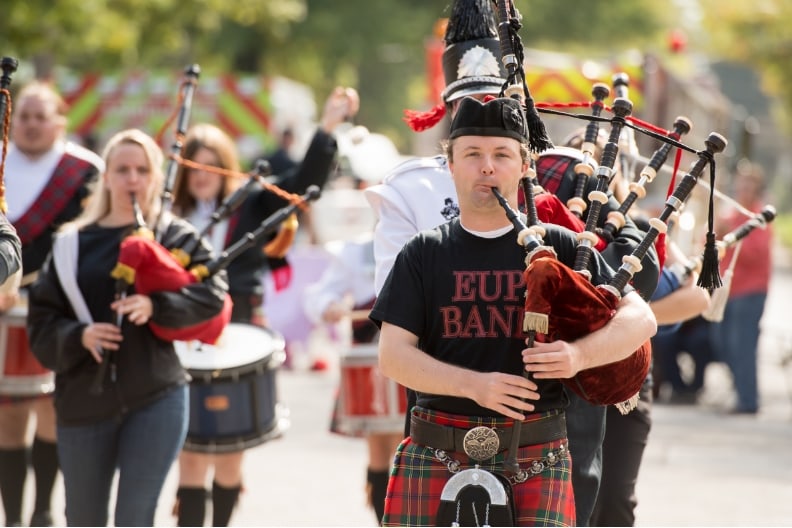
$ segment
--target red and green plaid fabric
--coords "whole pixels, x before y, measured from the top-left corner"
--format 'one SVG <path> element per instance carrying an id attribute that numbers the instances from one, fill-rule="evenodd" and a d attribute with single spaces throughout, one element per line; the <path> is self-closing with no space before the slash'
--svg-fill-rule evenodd
<path id="1" fill-rule="evenodd" d="M 432 449 L 414 443 L 408 436 L 398 448 L 388 487 L 382 526 L 434 526 L 443 487 L 452 475 L 446 466 L 436 458 Z M 512 484 L 516 514 L 516 526 L 575 526 L 575 506 L 571 480 L 571 460 L 567 450 L 555 465 L 520 484 Z M 468 417 L 437 412 L 415 407 L 413 412 L 422 418 L 434 422 L 457 427 L 470 428 L 478 426 L 501 427 L 510 427 L 513 421 L 506 418 Z M 544 458 L 552 450 L 567 444 L 566 438 L 549 443 L 521 447 L 517 453 L 521 467 L 527 467 L 532 461 Z M 503 462 L 509 451 L 505 451 L 485 463 L 479 464 L 479 468 L 503 475 Z M 475 465 L 464 452 L 449 452 L 449 456 L 460 463 L 460 470 L 471 468 Z M 523 427 L 529 426 L 531 421 L 546 417 L 551 413 L 541 413 L 523 423 Z"/>
<path id="2" fill-rule="evenodd" d="M 536 172 L 539 183 L 546 191 L 555 194 L 558 189 L 566 171 L 571 163 L 577 161 L 572 158 L 565 156 L 547 155 L 545 156 L 540 156 L 536 162 Z"/>
<path id="3" fill-rule="evenodd" d="M 50 226 L 79 189 L 84 183 L 84 175 L 91 167 L 90 163 L 82 159 L 68 154 L 64 154 L 54 172 L 52 178 L 30 208 L 13 224 L 23 246 L 33 241 Z"/>

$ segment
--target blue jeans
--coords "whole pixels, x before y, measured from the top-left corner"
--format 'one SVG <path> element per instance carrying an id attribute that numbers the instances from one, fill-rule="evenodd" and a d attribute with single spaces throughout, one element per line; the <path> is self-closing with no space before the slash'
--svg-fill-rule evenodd
<path id="1" fill-rule="evenodd" d="M 605 436 L 606 412 L 606 407 L 592 405 L 571 391 L 567 390 L 570 402 L 569 406 L 566 410 L 567 431 L 570 453 L 572 460 L 572 482 L 575 498 L 575 503 L 577 526 L 588 526 L 595 504 L 600 485 L 602 470 L 603 441 Z"/>
<path id="2" fill-rule="evenodd" d="M 58 426 L 58 455 L 63 475 L 66 495 L 66 516 L 68 526 L 107 526 L 111 483 L 118 467 L 119 475 L 114 526 L 153 526 L 156 507 L 164 481 L 185 440 L 188 423 L 188 387 L 184 385 L 170 390 L 154 402 L 119 417 L 95 424 L 82 426 Z"/>
<path id="3" fill-rule="evenodd" d="M 711 340 L 719 358 L 726 362 L 732 374 L 738 398 L 736 409 L 740 411 L 757 411 L 759 406 L 757 374 L 757 352 L 760 330 L 759 324 L 762 317 L 767 293 L 758 293 L 728 299 L 722 322 L 712 325 Z"/>

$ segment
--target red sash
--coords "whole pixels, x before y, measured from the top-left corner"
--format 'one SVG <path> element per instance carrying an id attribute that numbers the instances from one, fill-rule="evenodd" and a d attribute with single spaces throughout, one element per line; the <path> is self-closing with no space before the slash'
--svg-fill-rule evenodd
<path id="1" fill-rule="evenodd" d="M 48 228 L 84 183 L 84 174 L 93 167 L 89 162 L 69 154 L 65 153 L 56 167 L 51 178 L 31 207 L 13 224 L 23 246 L 33 241 Z"/>

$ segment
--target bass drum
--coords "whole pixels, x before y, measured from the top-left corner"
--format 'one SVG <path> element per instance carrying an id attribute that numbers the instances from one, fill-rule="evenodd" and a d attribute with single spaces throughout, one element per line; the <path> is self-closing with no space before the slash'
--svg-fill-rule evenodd
<path id="1" fill-rule="evenodd" d="M 214 346 L 195 341 L 175 342 L 176 353 L 192 378 L 189 394 L 189 426 L 184 450 L 207 453 L 220 453 L 240 451 L 279 437 L 289 426 L 288 411 L 278 400 L 276 373 L 285 360 L 285 342 L 282 336 L 274 331 L 247 324 L 229 323 Z"/>
<path id="2" fill-rule="evenodd" d="M 26 327 L 27 309 L 27 299 L 26 292 L 21 291 L 19 300 L 16 305 L 0 316 L 0 369 L 0 395 L 11 396 L 34 396 L 52 393 L 54 389 L 54 373 L 43 367 L 35 357 L 30 349 Z"/>

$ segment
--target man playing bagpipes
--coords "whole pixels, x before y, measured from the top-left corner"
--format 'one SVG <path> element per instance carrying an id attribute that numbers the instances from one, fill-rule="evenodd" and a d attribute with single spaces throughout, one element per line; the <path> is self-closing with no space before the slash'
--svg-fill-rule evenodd
<path id="1" fill-rule="evenodd" d="M 525 252 L 515 241 L 514 228 L 493 194 L 494 188 L 516 205 L 518 183 L 530 166 L 525 113 L 517 100 L 501 98 L 484 103 L 465 97 L 452 123 L 446 152 L 460 204 L 460 217 L 412 239 L 399 254 L 372 311 L 372 319 L 381 324 L 380 367 L 384 374 L 417 392 L 417 406 L 412 410 L 410 436 L 400 445 L 388 490 L 383 525 L 428 525 L 453 522 L 499 525 L 575 525 L 575 503 L 571 485 L 564 410 L 568 402 L 560 378 L 571 378 L 581 370 L 627 358 L 656 331 L 655 319 L 646 303 L 628 286 L 611 320 L 598 330 L 572 342 L 556 341 L 528 347 L 523 327 Z M 544 240 L 562 263 L 573 266 L 577 243 L 574 233 L 560 226 L 547 225 Z M 614 272 L 596 252 L 587 267 L 594 284 L 606 283 Z M 516 429 L 519 471 L 507 470 L 503 464 Z"/>
<path id="2" fill-rule="evenodd" d="M 457 217 L 459 213 L 458 200 L 445 155 L 410 160 L 395 167 L 382 184 L 367 188 L 365 194 L 378 218 L 375 230 L 375 290 L 380 290 L 400 249 L 418 231 L 435 227 Z M 423 114 L 409 112 L 406 121 L 417 132 L 438 124 L 446 114 L 453 117 L 461 99 L 470 96 L 481 99 L 499 94 L 505 82 L 506 72 L 502 65 L 496 19 L 491 0 L 456 0 L 452 6 L 445 35 L 446 48 L 443 53 L 443 70 L 446 86 L 442 94 L 443 103 Z M 576 504 L 579 525 L 587 525 L 598 491 L 601 444 L 605 423 L 604 408 L 592 405 L 574 394 L 570 394 L 571 404 L 568 415 L 569 436 L 575 463 L 572 470 L 572 477 L 579 499 Z M 538 177 L 548 185 L 551 179 L 555 181 L 554 190 L 563 204 L 573 195 L 575 185 L 562 181 L 574 177 L 574 165 L 580 160 L 549 153 L 540 167 Z M 642 237 L 631 223 L 620 233 L 619 248 L 615 245 L 607 253 L 619 253 L 615 262 L 625 253 L 629 253 Z M 647 257 L 641 276 L 647 284 L 656 285 L 657 268 L 656 255 L 653 250 Z M 594 424 L 599 427 L 599 431 L 591 431 Z M 409 435 L 409 423 L 404 433 Z"/>

